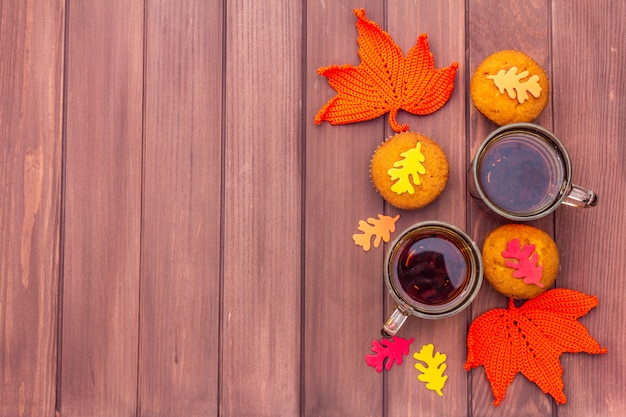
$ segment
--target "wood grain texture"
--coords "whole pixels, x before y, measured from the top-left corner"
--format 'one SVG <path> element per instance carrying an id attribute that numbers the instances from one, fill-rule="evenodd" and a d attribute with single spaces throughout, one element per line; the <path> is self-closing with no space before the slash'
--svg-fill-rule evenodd
<path id="1" fill-rule="evenodd" d="M 300 403 L 300 389 L 301 229 L 301 178 L 302 42 L 302 11 L 300 2 L 278 1 L 264 2 L 263 7 L 252 7 L 244 1 L 227 2 L 225 139 L 223 246 L 223 296 L 221 354 L 220 408 L 223 416 L 253 416 L 298 415 Z"/>
<path id="2" fill-rule="evenodd" d="M 626 403 L 623 393 L 626 382 L 626 366 L 623 360 L 626 343 L 626 308 L 622 299 L 626 288 L 622 277 L 626 268 L 626 224 L 624 220 L 624 207 L 626 203 L 626 170 L 624 166 L 626 147 L 623 136 L 626 126 L 626 82 L 622 73 L 625 63 L 626 31 L 618 16 L 626 16 L 626 5 L 622 2 L 604 1 L 591 5 L 581 1 L 553 1 L 553 24 L 554 42 L 552 56 L 554 68 L 554 128 L 568 148 L 572 161 L 574 182 L 594 190 L 599 196 L 598 206 L 588 210 L 563 209 L 557 213 L 556 238 L 563 256 L 559 285 L 599 297 L 599 305 L 579 321 L 589 328 L 590 335 L 609 351 L 604 355 L 563 355 L 561 360 L 564 370 L 563 380 L 568 403 L 558 408 L 559 417 L 584 416 L 615 416 L 623 414 Z"/>
<path id="3" fill-rule="evenodd" d="M 143 28 L 143 1 L 116 0 L 105 2 L 70 2 L 68 17 L 66 146 L 64 228 L 62 354 L 60 410 L 63 416 L 130 416 L 136 414 L 139 292 L 142 156 Z"/>
<path id="4" fill-rule="evenodd" d="M 514 49 L 522 51 L 529 55 L 542 66 L 551 80 L 550 39 L 550 18 L 549 13 L 550 1 L 535 0 L 526 2 L 469 1 L 469 20 L 467 44 L 470 52 L 467 77 L 471 78 L 474 70 L 488 55 L 499 50 Z M 543 394 L 537 386 L 518 374 L 508 389 L 505 400 L 496 408 L 492 404 L 494 398 L 482 366 L 470 371 L 471 395 L 471 412 L 477 416 L 506 416 L 511 415 L 522 416 L 551 415 L 553 411 L 551 397 Z M 468 205 L 473 236 L 480 248 L 488 232 L 500 225 L 508 222 L 482 210 L 468 198 Z M 497 127 L 470 105 L 468 117 L 470 126 L 469 137 L 471 141 L 471 159 L 486 136 Z M 486 282 L 472 306 L 473 319 L 491 308 L 506 308 L 507 302 L 505 297 L 498 293 Z M 554 214 L 529 224 L 554 235 Z M 534 122 L 550 129 L 552 102 Z"/>
<path id="5" fill-rule="evenodd" d="M 400 214 L 402 219 L 398 222 L 398 233 L 415 223 L 432 220 L 445 221 L 466 231 L 465 179 L 466 175 L 466 161 L 469 144 L 465 134 L 465 32 L 457 29 L 464 26 L 465 4 L 441 4 L 434 8 L 429 1 L 389 1 L 388 6 L 388 31 L 405 54 L 414 46 L 420 34 L 427 33 L 430 50 L 435 59 L 435 68 L 448 67 L 454 62 L 459 64 L 455 81 L 455 88 L 449 101 L 439 110 L 427 116 L 413 116 L 403 112 L 398 118 L 409 124 L 409 130 L 423 133 L 437 142 L 445 151 L 450 167 L 450 177 L 445 190 L 440 197 L 428 206 L 414 211 L 404 211 L 388 206 L 387 210 L 393 215 Z M 387 391 L 387 415 L 421 416 L 428 415 L 465 416 L 468 408 L 467 401 L 468 396 L 467 373 L 463 368 L 466 352 L 464 341 L 469 315 L 467 310 L 458 315 L 440 320 L 427 320 L 410 317 L 400 332 L 402 336 L 415 338 L 405 365 L 389 373 Z M 443 391 L 443 398 L 425 388 L 425 384 L 419 381 L 413 354 L 429 343 L 433 344 L 436 350 L 447 355 L 447 382 Z M 388 312 L 395 306 L 389 297 Z M 446 400 L 455 397 L 455 402 Z"/>
<path id="6" fill-rule="evenodd" d="M 382 278 L 383 246 L 365 252 L 353 242 L 352 235 L 358 232 L 359 221 L 384 213 L 384 204 L 369 180 L 369 161 L 376 148 L 384 139 L 386 118 L 348 125 L 332 126 L 326 122 L 318 126 L 313 123 L 316 112 L 337 93 L 315 72 L 319 67 L 347 64 L 358 65 L 356 18 L 352 9 L 363 6 L 369 19 L 384 23 L 383 1 L 367 1 L 358 3 L 312 2 L 307 3 L 307 63 L 306 172 L 304 328 L 304 398 L 303 411 L 305 416 L 354 417 L 383 415 L 383 376 L 365 365 L 364 355 L 370 352 L 371 340 L 380 338 L 380 329 L 384 320 L 383 301 L 385 297 Z"/>
<path id="7" fill-rule="evenodd" d="M 622 358 L 626 347 L 623 273 L 626 269 L 626 224 L 622 218 L 626 201 L 626 141 L 625 27 L 626 6 L 619 1 L 547 0 L 451 0 L 271 1 L 258 5 L 243 1 L 81 0 L 20 1 L 0 0 L 0 381 L 0 416 L 237 416 L 376 417 L 438 415 L 461 417 L 530 416 L 575 417 L 623 415 L 626 370 Z M 604 355 L 566 354 L 561 357 L 567 404 L 558 406 L 534 384 L 518 374 L 498 408 L 482 367 L 465 373 L 467 329 L 473 319 L 489 309 L 506 306 L 506 299 L 485 283 L 475 303 L 461 315 L 438 321 L 409 318 L 399 334 L 416 339 L 403 365 L 379 375 L 363 361 L 393 305 L 383 282 L 382 267 L 388 244 L 365 252 L 352 241 L 360 220 L 382 214 L 401 215 L 392 238 L 417 221 L 442 220 L 466 229 L 480 247 L 489 231 L 506 222 L 476 207 L 466 189 L 466 173 L 475 150 L 494 126 L 470 102 L 468 82 L 474 69 L 491 52 L 512 48 L 527 52 L 547 70 L 552 88 L 549 105 L 536 122 L 554 131 L 570 150 L 575 182 L 599 193 L 599 206 L 585 211 L 563 206 L 547 218 L 531 223 L 553 235 L 560 249 L 562 266 L 556 285 L 598 296 L 599 306 L 579 320 L 609 353 Z M 454 92 L 445 107 L 426 117 L 399 113 L 399 122 L 438 141 L 448 156 L 452 172 L 445 192 L 430 206 L 410 213 L 386 205 L 369 182 L 369 161 L 377 146 L 392 134 L 386 117 L 345 126 L 314 125 L 315 114 L 336 93 L 315 70 L 332 64 L 359 64 L 354 8 L 365 8 L 368 17 L 386 29 L 405 54 L 425 32 L 438 68 L 459 62 Z M 447 382 L 441 399 L 419 382 L 412 355 L 428 342 L 447 355 Z"/>
<path id="8" fill-rule="evenodd" d="M 0 416 L 53 416 L 55 411 L 57 340 L 56 335 L 57 325 L 60 215 L 61 199 L 60 188 L 61 178 L 63 65 L 64 1 L 53 1 L 40 5 L 33 2 L 0 2 L 0 195 L 0 334 Z"/>
<path id="9" fill-rule="evenodd" d="M 217 415 L 219 351 L 217 344 L 219 328 L 221 187 L 222 53 L 222 12 L 220 3 L 203 1 L 183 2 L 158 1 L 147 3 L 146 20 L 144 191 L 142 241 L 139 373 L 139 415 L 154 416 L 200 416 Z"/>

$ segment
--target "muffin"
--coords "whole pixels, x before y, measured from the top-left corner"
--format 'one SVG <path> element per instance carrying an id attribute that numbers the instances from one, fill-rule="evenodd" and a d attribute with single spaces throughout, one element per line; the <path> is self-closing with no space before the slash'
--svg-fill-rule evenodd
<path id="1" fill-rule="evenodd" d="M 503 50 L 489 56 L 476 68 L 470 83 L 470 93 L 474 106 L 486 117 L 500 126 L 507 124 L 519 122 L 531 122 L 535 120 L 547 105 L 550 92 L 550 86 L 548 78 L 543 68 L 530 57 L 523 52 L 512 50 Z"/>
<path id="2" fill-rule="evenodd" d="M 393 206 L 405 210 L 411 210 L 423 207 L 435 200 L 443 191 L 446 187 L 449 175 L 449 166 L 447 158 L 441 147 L 435 142 L 423 134 L 412 132 L 404 132 L 389 138 L 378 147 L 371 160 L 370 172 L 373 185 L 382 197 Z"/>
<path id="3" fill-rule="evenodd" d="M 485 239 L 482 252 L 484 267 L 484 275 L 488 282 L 501 294 L 518 299 L 528 299 L 537 296 L 550 288 L 554 282 L 559 270 L 559 253 L 556 245 L 552 238 L 545 232 L 534 227 L 522 224 L 506 224 L 492 231 Z"/>

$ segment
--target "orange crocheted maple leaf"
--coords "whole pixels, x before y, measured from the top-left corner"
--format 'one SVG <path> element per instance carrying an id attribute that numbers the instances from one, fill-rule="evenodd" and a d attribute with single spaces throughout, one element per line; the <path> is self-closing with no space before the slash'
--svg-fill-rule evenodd
<path id="1" fill-rule="evenodd" d="M 438 110 L 447 102 L 454 88 L 454 80 L 458 63 L 454 62 L 450 67 L 435 70 L 433 54 L 429 50 L 426 34 L 420 35 L 416 45 L 411 49 L 406 57 L 390 36 L 374 22 L 366 19 L 364 9 L 356 9 L 359 51 L 361 62 L 358 66 L 347 65 L 323 67 L 318 70 L 319 74 L 327 77 L 329 83 L 338 93 L 317 113 L 314 123 L 319 124 L 325 120 L 334 125 L 369 120 L 390 112 L 389 121 L 393 130 L 397 132 L 408 131 L 408 125 L 399 125 L 396 119 L 397 113 L 401 109 L 416 115 L 426 115 Z"/>
<path id="2" fill-rule="evenodd" d="M 559 359 L 563 352 L 577 353 L 584 352 L 595 354 L 607 353 L 606 349 L 599 346 L 598 342 L 589 335 L 587 329 L 576 320 L 598 304 L 597 298 L 570 289 L 553 289 L 527 301 L 520 308 L 516 307 L 511 297 L 508 309 L 495 309 L 487 312 L 477 318 L 470 327 L 467 339 L 468 357 L 465 366 L 466 371 L 483 364 L 495 398 L 494 405 L 499 405 L 505 396 L 507 388 L 518 372 L 539 386 L 543 392 L 552 395 L 558 404 L 563 404 L 567 401 L 563 391 L 562 369 Z"/>

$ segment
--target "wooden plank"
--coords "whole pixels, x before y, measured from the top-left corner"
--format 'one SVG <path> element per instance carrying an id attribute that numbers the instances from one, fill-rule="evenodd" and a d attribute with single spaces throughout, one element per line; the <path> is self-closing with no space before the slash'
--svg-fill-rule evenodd
<path id="1" fill-rule="evenodd" d="M 416 44 L 418 36 L 423 33 L 427 34 L 430 49 L 434 56 L 436 68 L 446 67 L 457 61 L 459 66 L 455 80 L 455 89 L 448 103 L 439 110 L 429 116 L 413 116 L 403 112 L 398 118 L 409 125 L 409 130 L 423 133 L 433 139 L 444 149 L 450 166 L 449 182 L 443 194 L 430 205 L 416 211 L 401 211 L 389 206 L 390 215 L 400 214 L 402 219 L 398 223 L 399 233 L 411 224 L 428 220 L 438 220 L 448 222 L 466 231 L 465 181 L 467 170 L 467 156 L 469 144 L 465 134 L 466 106 L 465 101 L 465 32 L 458 29 L 464 27 L 465 6 L 463 1 L 453 1 L 434 4 L 428 1 L 407 2 L 391 0 L 388 4 L 388 31 L 405 54 Z M 416 338 L 403 366 L 389 372 L 387 392 L 387 415 L 423 416 L 429 415 L 465 416 L 467 412 L 467 373 L 463 367 L 466 357 L 466 347 L 465 338 L 469 313 L 467 310 L 455 316 L 440 320 L 429 320 L 409 318 L 400 332 L 405 337 Z M 446 354 L 447 377 L 443 399 L 425 387 L 417 378 L 418 374 L 412 354 L 420 350 L 422 345 L 433 343 L 436 350 Z M 388 312 L 395 306 L 389 299 Z"/>
<path id="2" fill-rule="evenodd" d="M 64 29 L 64 0 L 36 4 L 32 2 L 0 2 L 0 92 L 0 192 L 0 284 L 0 372 L 2 383 L 0 387 L 0 416 L 53 416 L 55 412 L 57 342 L 56 333 L 58 304 L 61 166 Z"/>
<path id="3" fill-rule="evenodd" d="M 159 416 L 183 415 L 187 416 L 216 415 L 218 403 L 218 334 L 219 330 L 221 163 L 222 16 L 221 3 L 198 0 L 184 3 L 165 1 L 147 2 L 146 36 L 144 190 L 142 262 L 141 270 L 140 383 L 139 403 L 140 415 Z"/>
<path id="4" fill-rule="evenodd" d="M 319 67 L 347 64 L 358 65 L 356 18 L 352 10 L 357 7 L 365 9 L 368 18 L 384 24 L 383 1 L 367 1 L 348 5 L 337 2 L 307 2 L 306 121 L 306 153 L 305 172 L 306 182 L 305 239 L 304 340 L 303 349 L 304 395 L 303 414 L 307 416 L 380 416 L 383 412 L 383 377 L 365 364 L 364 355 L 370 353 L 371 340 L 379 338 L 384 312 L 382 308 L 385 296 L 382 277 L 383 246 L 366 253 L 354 244 L 351 236 L 357 232 L 359 221 L 385 212 L 383 201 L 373 188 L 369 176 L 369 161 L 374 151 L 384 138 L 386 118 L 342 126 L 332 126 L 326 122 L 317 127 L 313 122 L 316 114 L 336 93 L 316 71 Z"/>
<path id="5" fill-rule="evenodd" d="M 484 1 L 470 1 L 468 13 L 469 25 L 468 29 L 469 61 L 467 68 L 467 76 L 471 77 L 476 67 L 491 53 L 506 49 L 516 49 L 526 53 L 541 64 L 551 78 L 550 56 L 549 1 L 520 2 Z M 482 367 L 470 371 L 471 401 L 470 407 L 473 415 L 487 416 L 500 416 L 517 415 L 521 416 L 552 415 L 552 398 L 547 396 L 533 383 L 528 382 L 520 373 L 509 387 L 504 401 L 497 408 L 492 405 L 494 398 Z M 481 248 L 487 234 L 496 227 L 508 222 L 480 209 L 470 201 L 468 205 L 470 212 L 469 223 L 472 228 L 472 235 Z M 469 138 L 471 145 L 470 157 L 474 156 L 476 150 L 485 137 L 497 126 L 485 118 L 471 104 L 469 109 L 470 125 Z M 472 319 L 493 308 L 506 308 L 507 299 L 496 291 L 486 282 L 472 307 Z M 530 224 L 553 235 L 554 214 Z M 535 122 L 549 129 L 551 128 L 551 102 Z"/>
<path id="6" fill-rule="evenodd" d="M 225 141 L 223 244 L 223 312 L 222 317 L 220 403 L 223 416 L 256 416 L 297 415 L 299 411 L 300 353 L 301 227 L 301 173 L 302 11 L 300 2 L 276 0 L 264 3 L 263 7 L 252 7 L 245 1 L 227 2 L 226 40 Z"/>
<path id="7" fill-rule="evenodd" d="M 623 134 L 626 128 L 626 83 L 623 76 L 624 59 L 623 50 L 626 33 L 623 23 L 626 7 L 623 2 L 607 1 L 596 2 L 592 5 L 582 1 L 568 1 L 554 0 L 552 17 L 553 23 L 554 124 L 555 131 L 566 145 L 572 159 L 574 183 L 594 189 L 599 195 L 598 206 L 590 210 L 563 209 L 557 214 L 556 236 L 559 249 L 563 253 L 560 285 L 599 297 L 599 305 L 579 321 L 589 329 L 590 335 L 609 351 L 606 355 L 566 354 L 561 359 L 567 404 L 558 407 L 559 417 L 606 416 L 622 416 L 626 405 L 623 388 L 626 384 L 626 369 L 622 360 L 626 343 L 626 309 L 622 297 L 626 289 L 622 275 L 626 269 L 626 224 L 623 219 L 626 202 L 626 172 L 624 165 L 626 150 Z"/>
<path id="8" fill-rule="evenodd" d="M 141 201 L 143 54 L 143 0 L 115 0 L 104 2 L 70 2 L 68 23 L 66 144 L 63 282 L 63 306 L 60 410 L 63 416 L 107 415 L 126 416 L 136 415 Z"/>

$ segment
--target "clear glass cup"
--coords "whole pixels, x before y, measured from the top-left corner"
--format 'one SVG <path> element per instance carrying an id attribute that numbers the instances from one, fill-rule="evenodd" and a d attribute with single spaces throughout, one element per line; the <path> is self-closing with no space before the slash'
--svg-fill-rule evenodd
<path id="1" fill-rule="evenodd" d="M 409 315 L 429 319 L 438 319 L 448 317 L 458 313 L 467 307 L 475 299 L 483 280 L 483 265 L 480 250 L 467 234 L 455 226 L 439 221 L 428 221 L 413 225 L 395 239 L 385 257 L 384 278 L 388 289 L 396 305 L 395 310 L 385 322 L 381 331 L 383 336 L 389 338 L 395 335 Z"/>
<path id="2" fill-rule="evenodd" d="M 482 143 L 476 153 L 468 177 L 468 186 L 470 193 L 479 206 L 484 207 L 507 219 L 517 221 L 529 221 L 543 217 L 551 213 L 562 204 L 585 208 L 596 206 L 598 199 L 597 195 L 591 190 L 572 184 L 572 170 L 570 156 L 561 141 L 550 131 L 538 125 L 529 123 L 516 123 L 503 126 L 491 133 Z"/>

